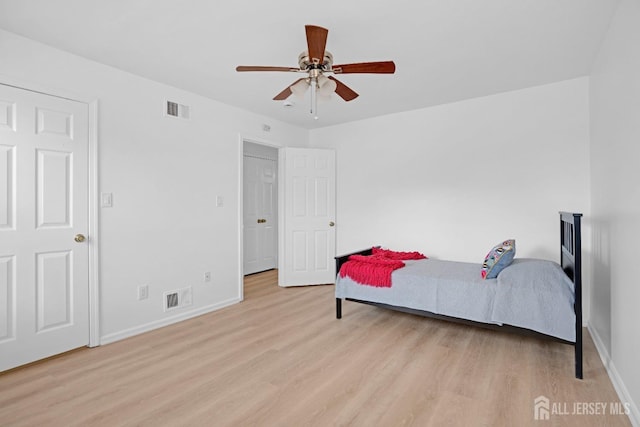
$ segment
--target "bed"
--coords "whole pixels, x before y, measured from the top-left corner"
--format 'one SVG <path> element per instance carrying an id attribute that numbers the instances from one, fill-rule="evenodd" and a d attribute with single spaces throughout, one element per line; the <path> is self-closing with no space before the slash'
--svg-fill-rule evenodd
<path id="1" fill-rule="evenodd" d="M 583 379 L 582 358 L 582 323 L 581 300 L 582 293 L 581 258 L 581 213 L 560 212 L 560 263 L 539 259 L 517 258 L 494 278 L 484 280 L 479 274 L 480 264 L 429 259 L 405 261 L 405 266 L 394 271 L 391 276 L 392 287 L 367 286 L 356 282 L 348 276 L 337 275 L 335 292 L 336 300 L 336 317 L 341 320 L 343 300 L 376 306 L 443 320 L 552 339 L 575 347 L 575 378 Z M 372 255 L 373 249 L 369 248 L 336 257 L 336 272 L 340 272 L 343 264 L 353 255 Z"/>

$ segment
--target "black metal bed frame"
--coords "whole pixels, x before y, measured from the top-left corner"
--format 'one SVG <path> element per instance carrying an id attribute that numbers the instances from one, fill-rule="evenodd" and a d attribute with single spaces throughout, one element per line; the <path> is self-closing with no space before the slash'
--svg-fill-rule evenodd
<path id="1" fill-rule="evenodd" d="M 548 339 L 568 344 L 573 345 L 575 354 L 575 378 L 583 379 L 582 310 L 582 264 L 581 241 L 581 213 L 560 212 L 560 264 L 567 275 L 574 283 L 574 304 L 576 339 L 575 343 L 524 328 L 507 325 L 499 325 L 477 322 L 459 318 L 441 315 L 421 310 L 375 302 L 346 298 L 346 300 L 418 315 L 462 324 L 476 326 L 488 329 L 505 331 Z M 340 271 L 342 264 L 346 262 L 351 255 L 371 255 L 373 249 L 370 248 L 335 257 L 336 263 L 336 272 Z M 342 298 L 336 298 L 336 319 L 342 319 Z"/>

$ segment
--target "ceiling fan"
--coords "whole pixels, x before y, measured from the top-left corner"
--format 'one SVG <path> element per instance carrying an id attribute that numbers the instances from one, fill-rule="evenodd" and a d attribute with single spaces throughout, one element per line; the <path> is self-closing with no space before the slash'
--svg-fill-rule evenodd
<path id="1" fill-rule="evenodd" d="M 396 71 L 394 61 L 369 62 L 334 65 L 332 53 L 325 50 L 328 30 L 322 27 L 311 25 L 305 25 L 308 50 L 301 53 L 298 59 L 299 67 L 257 66 L 237 66 L 235 70 L 239 72 L 256 71 L 268 71 L 306 73 L 308 76 L 297 80 L 273 98 L 275 100 L 284 100 L 293 94 L 303 96 L 307 89 L 311 88 L 311 106 L 310 111 L 317 120 L 317 99 L 329 97 L 334 92 L 346 101 L 350 101 L 358 97 L 357 93 L 334 77 L 326 74 L 346 74 L 359 73 L 392 74 Z"/>

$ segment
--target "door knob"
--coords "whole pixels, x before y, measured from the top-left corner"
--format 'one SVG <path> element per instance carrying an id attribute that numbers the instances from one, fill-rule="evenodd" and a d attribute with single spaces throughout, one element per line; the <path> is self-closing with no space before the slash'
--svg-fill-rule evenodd
<path id="1" fill-rule="evenodd" d="M 332 221 L 330 221 L 329 224 L 330 227 L 334 227 L 335 225 L 336 224 Z"/>
<path id="2" fill-rule="evenodd" d="M 77 234 L 74 238 L 75 242 L 81 243 L 85 241 L 86 239 L 84 235 L 82 234 Z"/>

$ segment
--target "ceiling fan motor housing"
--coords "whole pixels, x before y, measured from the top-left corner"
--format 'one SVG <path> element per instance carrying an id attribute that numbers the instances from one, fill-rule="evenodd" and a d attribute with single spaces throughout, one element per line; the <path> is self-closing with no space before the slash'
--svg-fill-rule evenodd
<path id="1" fill-rule="evenodd" d="M 331 53 L 325 50 L 324 55 L 324 60 L 321 64 L 317 64 L 311 61 L 307 51 L 301 53 L 298 58 L 298 63 L 301 70 L 308 71 L 314 69 L 318 69 L 322 71 L 331 71 L 333 62 L 333 57 Z"/>

